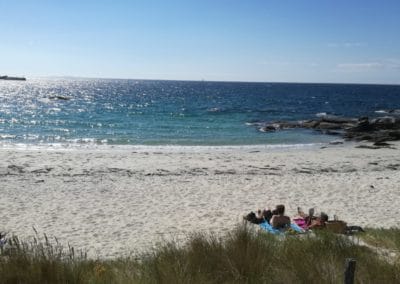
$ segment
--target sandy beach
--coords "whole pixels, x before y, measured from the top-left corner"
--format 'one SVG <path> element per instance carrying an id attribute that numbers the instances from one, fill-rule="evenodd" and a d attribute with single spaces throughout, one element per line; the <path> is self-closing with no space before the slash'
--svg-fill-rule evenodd
<path id="1" fill-rule="evenodd" d="M 397 220 L 400 213 L 400 144 L 396 143 L 394 148 L 372 149 L 355 148 L 355 144 L 312 148 L 294 148 L 270 149 L 266 147 L 190 147 L 184 148 L 162 147 L 132 147 L 110 149 L 88 150 L 0 149 L 0 230 L 26 238 L 34 235 L 33 226 L 40 234 L 45 233 L 51 237 L 55 236 L 63 244 L 69 243 L 77 249 L 87 249 L 90 257 L 115 257 L 150 248 L 163 239 L 178 238 L 195 231 L 224 233 L 240 221 L 243 215 L 258 208 L 272 207 L 279 203 L 286 204 L 288 215 L 293 216 L 299 206 L 305 209 L 311 207 L 327 212 L 331 218 L 335 214 L 350 224 L 375 227 L 385 227 L 398 226 Z"/>

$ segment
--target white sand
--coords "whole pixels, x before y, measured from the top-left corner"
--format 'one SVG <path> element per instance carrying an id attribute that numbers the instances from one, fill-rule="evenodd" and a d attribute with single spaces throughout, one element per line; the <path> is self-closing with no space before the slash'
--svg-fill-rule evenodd
<path id="1" fill-rule="evenodd" d="M 306 210 L 310 207 L 325 211 L 332 217 L 334 213 L 349 223 L 364 226 L 385 227 L 398 226 L 400 211 L 400 145 L 396 143 L 396 149 L 356 149 L 354 145 L 312 149 L 290 149 L 273 150 L 264 147 L 246 148 L 142 148 L 138 147 L 104 150 L 0 150 L 0 229 L 28 238 L 34 234 L 33 225 L 39 233 L 55 236 L 64 244 L 68 242 L 76 248 L 85 248 L 92 257 L 112 257 L 151 247 L 163 238 L 180 237 L 188 232 L 199 231 L 225 232 L 241 221 L 241 216 L 252 210 L 282 203 L 286 205 L 288 214 L 293 216 L 298 205 Z"/>

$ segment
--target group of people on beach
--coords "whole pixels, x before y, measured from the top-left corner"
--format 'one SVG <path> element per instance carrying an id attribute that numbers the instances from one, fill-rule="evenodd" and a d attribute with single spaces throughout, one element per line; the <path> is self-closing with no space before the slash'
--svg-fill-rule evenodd
<path id="1" fill-rule="evenodd" d="M 285 206 L 281 204 L 278 204 L 275 209 L 271 210 L 270 209 L 258 210 L 257 213 L 251 212 L 248 215 L 244 216 L 244 219 L 252 223 L 256 224 L 260 224 L 266 222 L 276 229 L 281 229 L 289 227 L 291 223 L 291 219 L 285 213 Z M 305 214 L 302 209 L 298 206 L 298 214 L 293 218 L 293 222 L 303 229 L 313 229 L 324 228 L 329 218 L 327 214 L 323 212 L 317 215 L 314 214 L 314 208 L 309 209 L 309 213 Z"/>

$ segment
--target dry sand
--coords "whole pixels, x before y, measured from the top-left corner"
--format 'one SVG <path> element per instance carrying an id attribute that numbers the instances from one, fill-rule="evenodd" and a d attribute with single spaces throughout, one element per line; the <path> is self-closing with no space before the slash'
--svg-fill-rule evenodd
<path id="1" fill-rule="evenodd" d="M 334 214 L 354 225 L 381 227 L 397 226 L 400 213 L 400 144 L 396 143 L 396 149 L 358 149 L 353 145 L 312 148 L 271 150 L 267 147 L 238 147 L 234 148 L 190 147 L 184 148 L 162 147 L 131 147 L 102 150 L 78 150 L 0 149 L 0 231 L 7 231 L 24 238 L 34 235 L 33 226 L 40 233 L 57 237 L 62 244 L 69 243 L 77 249 L 87 249 L 90 257 L 114 257 L 128 254 L 133 251 L 147 249 L 164 239 L 179 238 L 193 231 L 224 233 L 240 222 L 243 215 L 258 208 L 272 207 L 279 203 L 286 204 L 288 215 L 294 215 L 298 205 L 306 210 L 310 207 L 327 212 L 330 216 Z"/>

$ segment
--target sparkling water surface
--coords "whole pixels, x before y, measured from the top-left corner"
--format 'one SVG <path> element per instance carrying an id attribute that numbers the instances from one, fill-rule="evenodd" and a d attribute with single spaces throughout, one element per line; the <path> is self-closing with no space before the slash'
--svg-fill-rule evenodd
<path id="1" fill-rule="evenodd" d="M 187 145 L 260 145 L 303 144 L 327 142 L 336 138 L 307 130 L 291 130 L 272 133 L 262 133 L 250 123 L 257 121 L 293 120 L 316 118 L 317 113 L 323 113 L 356 117 L 365 115 L 372 116 L 377 115 L 376 111 L 400 108 L 400 86 L 376 85 L 306 84 L 180 81 L 119 80 L 90 79 L 29 79 L 25 82 L 17 81 L 0 81 L 0 144 L 5 145 L 19 144 L 48 145 Z"/>

